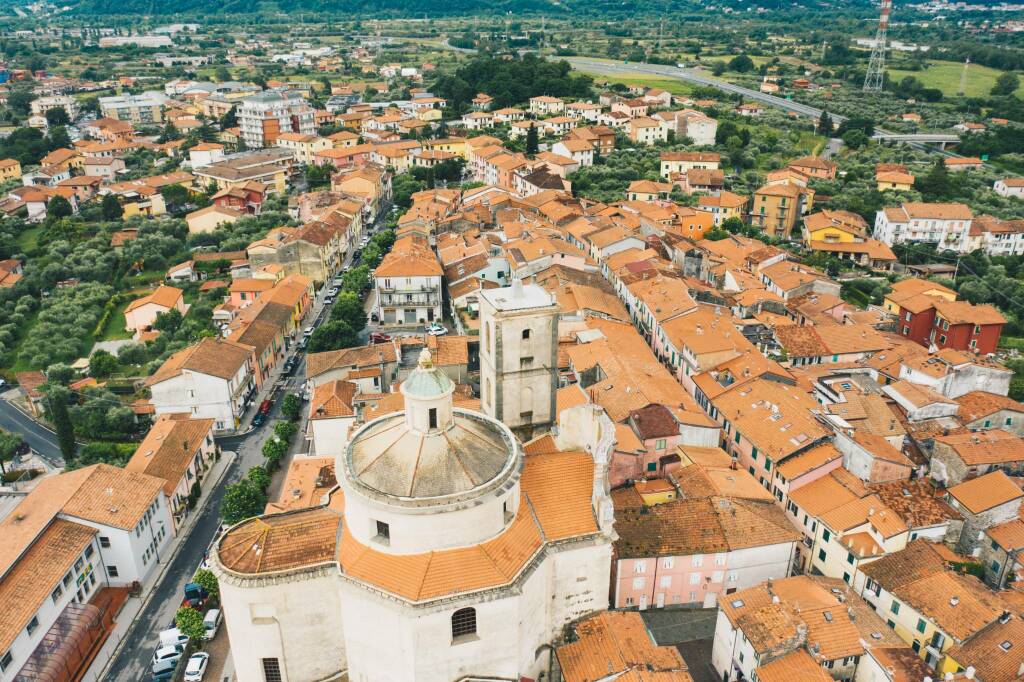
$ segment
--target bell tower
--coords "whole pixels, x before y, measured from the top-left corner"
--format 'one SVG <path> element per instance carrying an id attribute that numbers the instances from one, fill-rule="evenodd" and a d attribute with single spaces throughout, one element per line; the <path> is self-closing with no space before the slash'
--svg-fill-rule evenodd
<path id="1" fill-rule="evenodd" d="M 556 420 L 558 320 L 559 308 L 553 296 L 540 286 L 523 284 L 516 279 L 510 287 L 480 291 L 480 343 L 481 403 L 484 412 L 507 426 L 523 440 L 527 440 L 550 429 Z"/>

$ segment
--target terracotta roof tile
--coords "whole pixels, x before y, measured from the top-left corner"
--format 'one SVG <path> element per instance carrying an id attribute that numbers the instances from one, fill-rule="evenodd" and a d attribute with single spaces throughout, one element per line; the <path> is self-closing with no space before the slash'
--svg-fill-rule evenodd
<path id="1" fill-rule="evenodd" d="M 970 479 L 948 489 L 949 496 L 970 512 L 976 514 L 1017 499 L 1024 497 L 1020 487 L 1000 469 L 974 479 Z"/>
<path id="2" fill-rule="evenodd" d="M 135 471 L 157 477 L 164 481 L 164 493 L 168 496 L 173 495 L 175 490 L 203 442 L 210 434 L 214 424 L 214 419 L 193 419 L 183 415 L 162 414 L 154 423 L 125 467 L 125 471 Z"/>
<path id="3" fill-rule="evenodd" d="M 605 611 L 576 624 L 576 640 L 557 649 L 557 657 L 565 682 L 593 682 L 611 677 L 617 680 L 629 680 L 623 673 L 636 671 L 642 675 L 635 680 L 656 680 L 660 682 L 688 682 L 692 680 L 682 657 L 674 647 L 656 645 L 640 614 L 635 612 L 615 612 Z M 653 673 L 668 673 L 667 677 L 647 677 Z"/>
<path id="4" fill-rule="evenodd" d="M 762 682 L 794 682 L 798 680 L 802 682 L 830 682 L 832 679 L 818 663 L 803 649 L 798 649 L 757 668 L 755 672 L 756 678 Z"/>

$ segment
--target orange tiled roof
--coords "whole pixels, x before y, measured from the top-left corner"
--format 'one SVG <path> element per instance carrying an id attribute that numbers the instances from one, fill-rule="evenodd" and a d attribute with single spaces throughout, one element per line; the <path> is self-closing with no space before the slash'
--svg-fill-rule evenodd
<path id="1" fill-rule="evenodd" d="M 576 640 L 557 649 L 556 653 L 564 682 L 589 682 L 614 676 L 616 680 L 649 680 L 653 682 L 692 682 L 683 658 L 673 646 L 656 646 L 639 613 L 606 611 L 576 624 Z M 637 672 L 640 677 L 630 678 L 627 672 Z M 656 678 L 649 674 L 660 674 Z"/>
<path id="2" fill-rule="evenodd" d="M 163 488 L 165 495 L 172 496 L 175 490 L 202 444 L 203 440 L 210 434 L 214 424 L 214 419 L 194 419 L 184 415 L 162 414 L 157 420 L 146 435 L 125 467 L 125 471 L 138 471 L 165 480 Z"/>

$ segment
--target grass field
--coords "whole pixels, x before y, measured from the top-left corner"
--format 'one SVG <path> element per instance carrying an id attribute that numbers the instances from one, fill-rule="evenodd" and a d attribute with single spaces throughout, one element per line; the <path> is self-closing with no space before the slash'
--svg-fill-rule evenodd
<path id="1" fill-rule="evenodd" d="M 627 86 L 633 86 L 656 87 L 667 91 L 675 95 L 686 95 L 693 92 L 693 88 L 683 81 L 675 79 L 650 77 L 639 74 L 632 77 L 619 72 L 609 71 L 602 71 L 596 68 L 577 69 L 578 72 L 588 75 L 599 81 L 606 81 L 610 83 L 621 83 Z"/>
<path id="2" fill-rule="evenodd" d="M 898 81 L 907 76 L 914 76 L 923 83 L 925 87 L 936 88 L 942 91 L 946 97 L 957 96 L 963 65 L 957 63 L 938 61 L 928 61 L 928 68 L 920 71 L 910 71 L 894 69 L 888 69 L 890 79 Z M 968 70 L 965 93 L 969 97 L 979 97 L 988 95 L 997 78 L 1002 72 L 998 70 L 973 63 Z M 1024 88 L 1019 88 L 1016 94 L 1020 96 L 1024 95 Z"/>
<path id="3" fill-rule="evenodd" d="M 21 252 L 26 254 L 36 249 L 39 237 L 43 230 L 42 226 L 29 228 L 23 231 L 18 235 L 16 241 Z"/>
<path id="4" fill-rule="evenodd" d="M 103 331 L 102 337 L 98 341 L 122 340 L 132 338 L 132 333 L 128 331 L 124 328 L 125 323 L 124 312 L 132 300 L 127 300 L 113 311 Z"/>

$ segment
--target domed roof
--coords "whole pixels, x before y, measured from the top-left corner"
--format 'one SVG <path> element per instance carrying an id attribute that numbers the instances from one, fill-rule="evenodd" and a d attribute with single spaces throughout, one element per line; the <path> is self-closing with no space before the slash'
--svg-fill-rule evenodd
<path id="1" fill-rule="evenodd" d="M 428 349 L 424 348 L 421 352 L 417 367 L 401 385 L 401 392 L 407 397 L 417 399 L 431 399 L 440 397 L 454 389 L 454 383 L 445 373 L 433 365 L 432 357 Z"/>
<path id="2" fill-rule="evenodd" d="M 481 414 L 465 411 L 456 411 L 450 426 L 443 430 L 419 432 L 410 428 L 402 414 L 391 415 L 369 423 L 353 438 L 345 458 L 346 474 L 353 480 L 374 491 L 396 498 L 434 498 L 458 496 L 483 488 L 501 479 L 503 472 L 515 470 L 518 459 L 518 447 L 514 438 L 501 424 Z"/>

